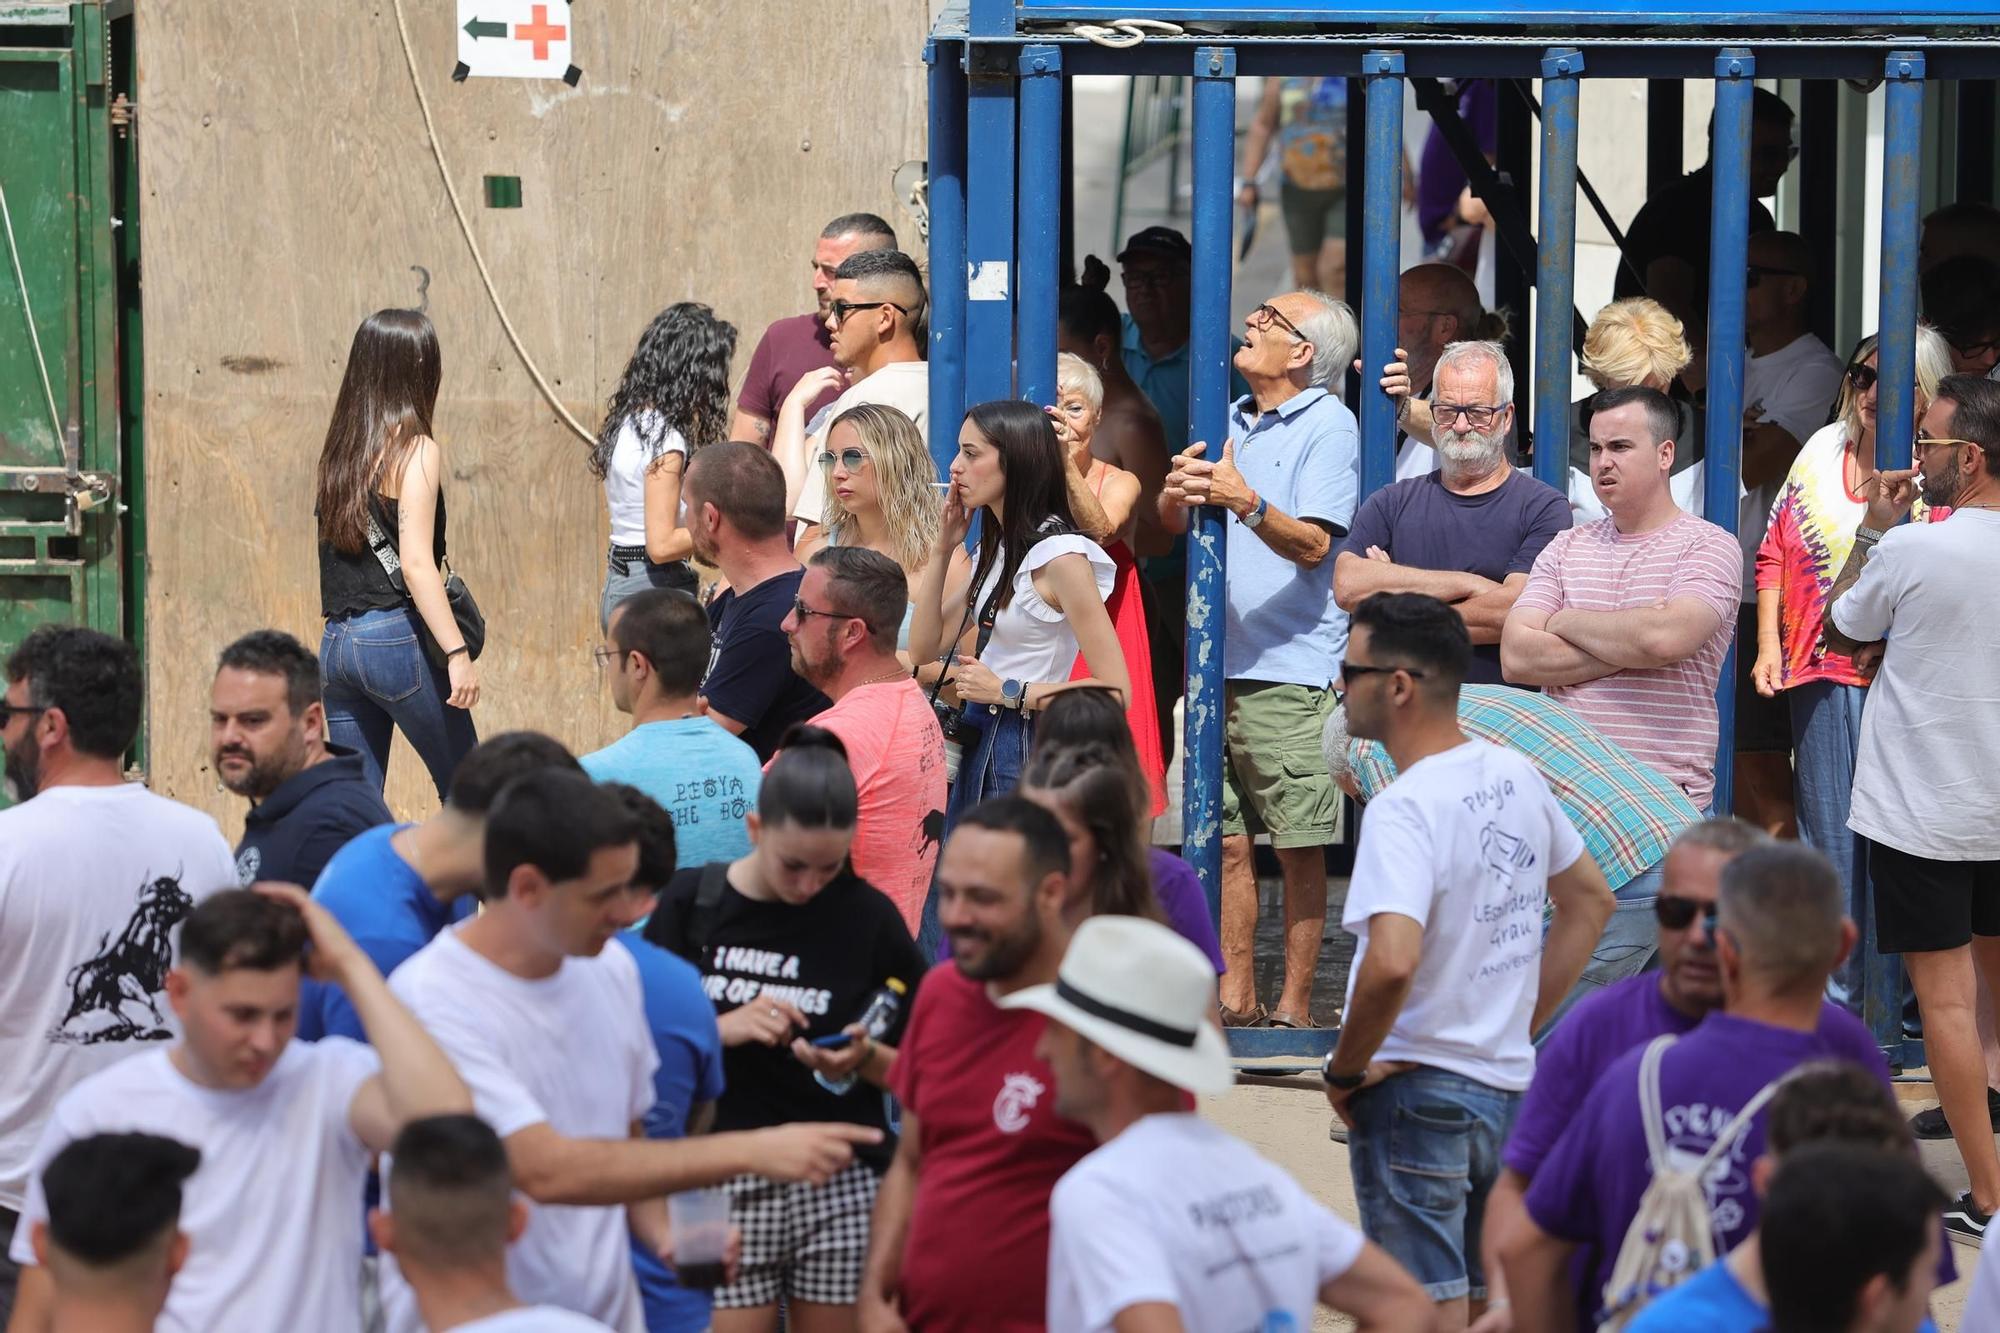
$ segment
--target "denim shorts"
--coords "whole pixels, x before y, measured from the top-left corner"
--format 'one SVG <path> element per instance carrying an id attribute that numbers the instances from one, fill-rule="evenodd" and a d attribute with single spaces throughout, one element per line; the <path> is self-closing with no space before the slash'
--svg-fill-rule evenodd
<path id="1" fill-rule="evenodd" d="M 1355 1122 L 1347 1145 L 1363 1231 L 1414 1276 L 1434 1301 L 1485 1297 L 1486 1285 L 1479 1254 L 1484 1205 L 1501 1167 L 1500 1153 L 1522 1097 L 1434 1067 L 1420 1066 L 1353 1095 L 1348 1105 Z"/>

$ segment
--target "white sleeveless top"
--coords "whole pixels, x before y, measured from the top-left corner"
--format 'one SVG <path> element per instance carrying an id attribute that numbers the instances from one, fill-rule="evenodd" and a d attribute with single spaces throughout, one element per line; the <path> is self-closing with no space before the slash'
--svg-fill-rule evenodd
<path id="1" fill-rule="evenodd" d="M 658 458 L 650 454 L 645 441 L 660 424 L 660 414 L 647 408 L 626 418 L 620 425 L 604 483 L 610 520 L 610 543 L 615 546 L 642 547 L 646 541 L 644 491 L 645 475 Z M 661 457 L 670 452 L 687 456 L 686 442 L 677 430 L 667 430 L 659 452 Z M 685 507 L 683 502 L 681 517 L 684 526 Z"/>
<path id="2" fill-rule="evenodd" d="M 1090 562 L 1100 601 L 1110 597 L 1117 567 L 1101 546 L 1080 535 L 1066 534 L 1041 538 L 1028 552 L 1016 574 L 1011 602 L 998 612 L 992 634 L 980 661 L 1003 680 L 1016 679 L 1026 683 L 1068 681 L 1081 649 L 1065 614 L 1047 603 L 1034 587 L 1032 574 L 1063 554 L 1082 554 Z M 999 579 L 999 559 L 982 584 L 975 606 L 983 609 Z"/>

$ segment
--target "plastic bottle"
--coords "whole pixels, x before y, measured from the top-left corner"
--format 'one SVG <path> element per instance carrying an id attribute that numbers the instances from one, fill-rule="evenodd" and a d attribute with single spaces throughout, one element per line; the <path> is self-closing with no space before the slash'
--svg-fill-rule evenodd
<path id="1" fill-rule="evenodd" d="M 908 986 L 899 979 L 890 977 L 873 996 L 857 1021 L 864 1029 L 870 1041 L 881 1039 L 893 1026 L 902 1007 Z M 816 1070 L 813 1077 L 821 1086 L 838 1095 L 843 1095 L 851 1091 L 859 1080 L 858 1074 L 852 1074 L 842 1079 L 831 1079 Z"/>

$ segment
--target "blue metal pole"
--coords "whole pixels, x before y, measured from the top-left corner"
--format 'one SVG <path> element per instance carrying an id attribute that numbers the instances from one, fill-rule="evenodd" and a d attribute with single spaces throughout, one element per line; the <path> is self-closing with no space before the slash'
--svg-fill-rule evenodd
<path id="1" fill-rule="evenodd" d="M 966 240 L 968 277 L 966 396 L 969 404 L 1012 396 L 1012 369 L 1014 314 L 1016 81 L 1011 47 L 973 45 L 969 50 L 967 136 L 968 171 Z M 934 425 L 955 435 L 958 422 Z"/>
<path id="2" fill-rule="evenodd" d="M 1191 327 L 1189 353 L 1191 437 L 1205 442 L 1207 458 L 1218 458 L 1227 438 L 1231 333 L 1230 317 L 1235 129 L 1235 51 L 1226 47 L 1201 47 L 1194 57 L 1192 165 L 1193 170 Z M 1187 549 L 1186 680 L 1183 762 L 1183 852 L 1202 882 L 1212 916 L 1219 924 L 1221 899 L 1221 777 L 1223 761 L 1226 514 L 1220 507 L 1204 506 L 1192 511 Z"/>
<path id="3" fill-rule="evenodd" d="M 1568 491 L 1569 415 L 1573 361 L 1574 251 L 1575 247 L 1580 81 L 1584 66 L 1583 53 L 1570 47 L 1549 50 L 1542 59 L 1542 130 L 1535 344 L 1534 431 L 1533 469 L 1537 478 L 1560 491 Z"/>
<path id="4" fill-rule="evenodd" d="M 1715 102 L 1712 153 L 1714 188 L 1711 221 L 1711 262 L 1709 303 L 1704 511 L 1707 519 L 1733 533 L 1738 526 L 1745 347 L 1745 294 L 1750 196 L 1750 154 L 1755 62 L 1747 48 L 1725 48 L 1715 61 Z M 1719 814 L 1732 812 L 1737 646 L 1731 645 L 1716 692 L 1719 726 L 1714 803 Z"/>
<path id="5" fill-rule="evenodd" d="M 962 63 L 965 48 L 959 43 L 928 43 L 925 49 L 929 68 L 929 148 L 928 177 L 930 296 L 929 321 L 929 448 L 940 477 L 945 475 L 955 452 L 958 428 L 966 407 L 966 120 L 967 86 Z"/>
<path id="6" fill-rule="evenodd" d="M 1918 293 L 1919 190 L 1921 185 L 1925 59 L 1919 52 L 1895 51 L 1885 61 L 1885 114 L 1878 357 L 1879 385 L 1876 461 L 1880 469 L 1909 467 L 1915 426 L 1915 351 Z M 1894 1067 L 1905 1065 L 1902 1019 L 1903 980 L 1901 958 L 1877 953 L 1872 907 L 1868 902 L 1869 916 L 1861 928 L 1862 1017 Z"/>
<path id="7" fill-rule="evenodd" d="M 1397 340 L 1401 234 L 1404 85 L 1404 60 L 1401 51 L 1369 51 L 1362 60 L 1365 95 L 1365 139 L 1362 247 L 1361 374 L 1361 495 L 1363 499 L 1394 479 L 1396 442 L 1394 401 L 1372 384 L 1393 356 Z"/>
<path id="8" fill-rule="evenodd" d="M 1056 384 L 1058 269 L 1061 239 L 1062 168 L 1062 59 L 1059 46 L 1033 43 L 1022 48 L 1018 57 L 1020 116 L 1017 331 L 1019 396 L 1039 405 L 1054 404 Z"/>

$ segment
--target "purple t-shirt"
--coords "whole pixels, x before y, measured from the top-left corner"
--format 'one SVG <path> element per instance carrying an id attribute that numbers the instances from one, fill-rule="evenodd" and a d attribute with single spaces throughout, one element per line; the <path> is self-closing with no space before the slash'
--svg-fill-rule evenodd
<path id="1" fill-rule="evenodd" d="M 1602 1291 L 1652 1174 L 1638 1084 L 1644 1041 L 1672 1027 L 1641 1031 L 1642 1016 L 1628 1021 L 1635 1045 L 1613 1060 L 1582 1103 L 1569 1099 L 1570 1123 L 1535 1172 L 1526 1194 L 1527 1211 L 1544 1233 L 1579 1244 L 1586 1285 L 1578 1293 L 1579 1328 L 1595 1327 Z M 1718 1012 L 1709 1015 L 1666 1051 L 1660 1067 L 1661 1103 L 1668 1148 L 1698 1159 L 1735 1115 L 1765 1084 L 1812 1060 L 1841 1059 L 1859 1062 L 1890 1089 L 1888 1069 L 1868 1033 L 1852 1016 L 1836 1010 L 1838 1020 L 1823 1011 L 1820 1030 L 1806 1034 Z M 1761 1111 L 1706 1182 L 1716 1253 L 1727 1252 L 1756 1227 L 1760 1203 L 1750 1181 L 1750 1167 L 1763 1150 L 1768 1109 Z M 1658 979 L 1640 976 L 1598 998 L 1600 1002 L 1638 981 L 1656 991 Z M 1519 1171 L 1511 1139 L 1503 1160 Z M 1553 1089 L 1542 1108 L 1543 1130 L 1555 1094 Z M 1599 1020 L 1606 1028 L 1617 1026 L 1616 1010 Z M 1587 1017 L 1581 1006 L 1566 1021 Z"/>
<path id="2" fill-rule="evenodd" d="M 781 319 L 768 326 L 754 352 L 737 404 L 741 410 L 774 423 L 782 404 L 800 378 L 813 370 L 836 365 L 823 318 L 815 313 Z M 841 390 L 837 384 L 808 404 L 803 420 L 807 421 L 837 398 Z"/>
<path id="3" fill-rule="evenodd" d="M 1361 506 L 1339 551 L 1364 558 L 1370 546 L 1378 546 L 1398 564 L 1422 569 L 1470 572 L 1501 583 L 1511 574 L 1529 574 L 1542 551 L 1556 535 L 1572 526 L 1572 513 L 1566 496 L 1532 476 L 1515 470 L 1500 486 L 1479 495 L 1458 495 L 1445 488 L 1440 472 L 1396 482 L 1375 492 Z M 1468 682 L 1503 685 L 1498 643 L 1475 645 Z"/>
<path id="4" fill-rule="evenodd" d="M 1418 219 L 1426 243 L 1435 244 L 1442 235 L 1469 180 L 1435 125 L 1428 132 L 1418 168 Z M 1459 81 L 1457 112 L 1470 129 L 1482 152 L 1491 160 L 1497 144 L 1497 95 L 1493 79 L 1472 79 Z"/>
<path id="5" fill-rule="evenodd" d="M 1183 858 L 1156 848 L 1149 848 L 1148 855 L 1156 896 L 1170 926 L 1203 951 L 1220 975 L 1225 969 L 1214 922 L 1210 917 L 1207 899 L 1195 870 Z"/>

